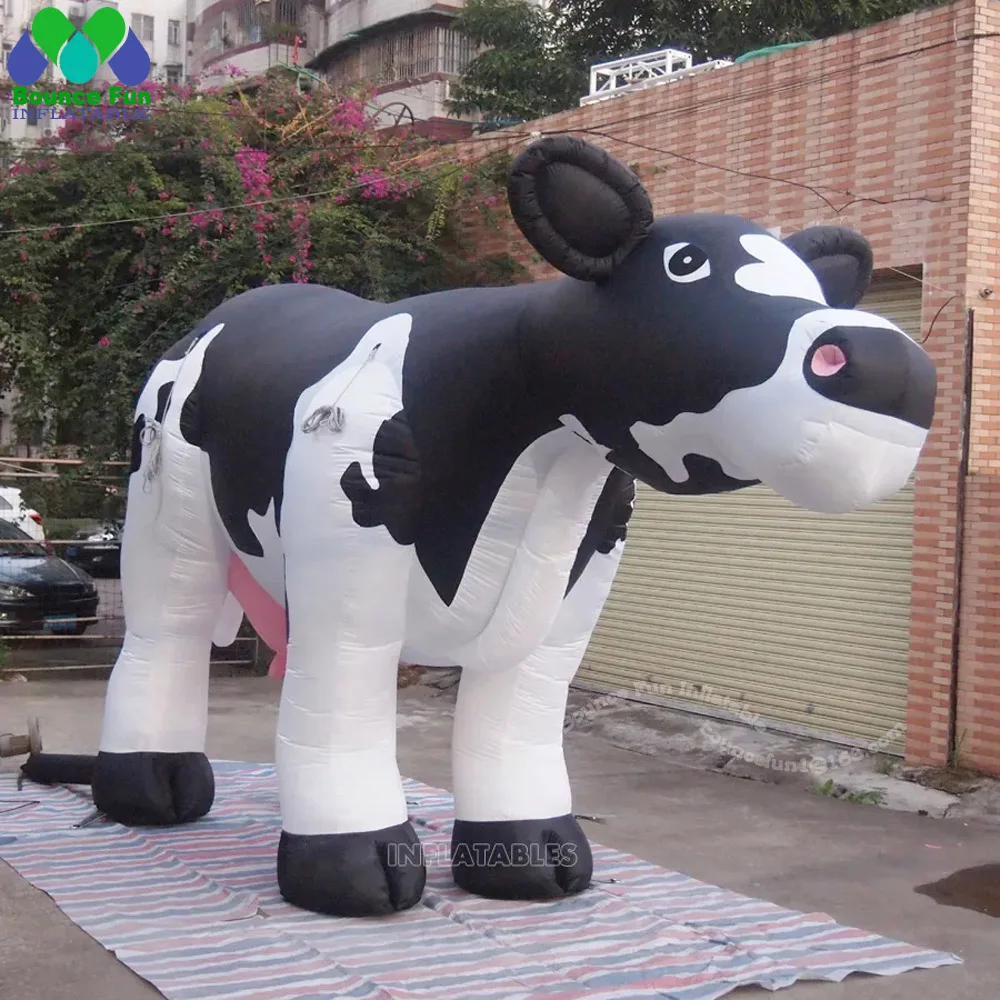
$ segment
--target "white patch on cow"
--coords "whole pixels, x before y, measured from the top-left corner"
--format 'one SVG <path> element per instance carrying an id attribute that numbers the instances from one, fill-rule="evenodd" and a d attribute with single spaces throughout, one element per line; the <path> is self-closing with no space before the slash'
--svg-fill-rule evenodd
<path id="1" fill-rule="evenodd" d="M 826 399 L 810 387 L 803 375 L 804 358 L 815 339 L 836 325 L 893 329 L 906 336 L 887 319 L 855 310 L 821 309 L 802 316 L 791 328 L 784 358 L 776 373 L 763 384 L 731 391 L 711 410 L 704 413 L 683 413 L 662 427 L 637 421 L 630 430 L 640 449 L 663 469 L 674 483 L 682 484 L 690 478 L 682 460 L 689 454 L 716 460 L 727 476 L 739 480 L 760 480 L 791 501 L 810 510 L 832 513 L 846 512 L 891 495 L 902 488 L 913 469 L 928 432 L 905 421 Z"/>
<path id="2" fill-rule="evenodd" d="M 746 234 L 739 239 L 743 248 L 760 262 L 741 266 L 735 273 L 735 281 L 740 287 L 757 294 L 780 297 L 791 297 L 812 301 L 825 306 L 826 302 L 817 277 L 804 261 L 783 243 L 766 234 Z"/>
<path id="3" fill-rule="evenodd" d="M 155 367 L 143 388 L 137 402 L 134 414 L 136 421 L 141 415 L 147 421 L 155 417 L 157 407 L 159 391 L 165 384 L 176 381 L 177 376 L 184 359 L 160 361 Z"/>

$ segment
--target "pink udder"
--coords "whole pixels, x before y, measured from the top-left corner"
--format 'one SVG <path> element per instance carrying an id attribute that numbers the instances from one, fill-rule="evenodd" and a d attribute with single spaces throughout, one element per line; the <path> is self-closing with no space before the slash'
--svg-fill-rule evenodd
<path id="1" fill-rule="evenodd" d="M 269 676 L 279 679 L 285 674 L 287 650 L 286 641 L 287 634 L 285 610 L 258 583 L 238 556 L 231 555 L 227 574 L 229 590 L 237 600 L 260 637 L 275 653 L 269 671 Z"/>
<path id="2" fill-rule="evenodd" d="M 835 374 L 847 365 L 847 357 L 839 346 L 832 344 L 820 346 L 813 354 L 810 367 L 813 373 L 820 377 L 828 377 Z"/>

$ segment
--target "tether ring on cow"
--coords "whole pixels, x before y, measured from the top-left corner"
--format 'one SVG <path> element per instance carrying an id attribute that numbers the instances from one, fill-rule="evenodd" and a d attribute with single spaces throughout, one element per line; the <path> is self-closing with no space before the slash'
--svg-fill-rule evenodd
<path id="1" fill-rule="evenodd" d="M 365 360 L 338 395 L 332 404 L 322 406 L 318 408 L 305 419 L 301 428 L 304 433 L 312 433 L 324 426 L 338 432 L 342 430 L 345 422 L 345 413 L 337 404 L 365 368 L 375 356 L 381 346 L 380 342 L 374 346 Z"/>
<path id="2" fill-rule="evenodd" d="M 326 425 L 335 431 L 340 431 L 344 424 L 344 412 L 339 406 L 322 406 L 309 415 L 303 423 L 302 428 L 303 433 L 311 433 Z"/>

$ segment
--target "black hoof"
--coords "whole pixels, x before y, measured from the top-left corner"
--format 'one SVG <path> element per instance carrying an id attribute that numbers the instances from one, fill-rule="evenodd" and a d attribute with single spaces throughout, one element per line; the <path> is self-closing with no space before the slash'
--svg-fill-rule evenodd
<path id="1" fill-rule="evenodd" d="M 410 822 L 388 828 L 369 832 L 307 836 L 290 834 L 282 830 L 278 848 L 277 875 L 281 896 L 292 905 L 318 913 L 346 917 L 381 916 L 410 908 L 420 901 L 426 881 L 426 869 L 418 838 Z"/>
<path id="2" fill-rule="evenodd" d="M 214 775 L 207 757 L 201 753 L 161 753 L 157 752 L 111 753 L 100 752 L 97 757 L 92 778 L 92 792 L 95 806 L 111 819 L 126 826 L 170 826 L 194 821 L 206 815 L 212 807 L 215 791 Z"/>
<path id="3" fill-rule="evenodd" d="M 576 820 L 570 814 L 552 819 L 486 822 L 455 820 L 452 841 L 452 869 L 455 884 L 470 893 L 487 898 L 510 900 L 548 899 L 581 893 L 589 887 L 593 872 L 593 861 L 589 842 Z"/>

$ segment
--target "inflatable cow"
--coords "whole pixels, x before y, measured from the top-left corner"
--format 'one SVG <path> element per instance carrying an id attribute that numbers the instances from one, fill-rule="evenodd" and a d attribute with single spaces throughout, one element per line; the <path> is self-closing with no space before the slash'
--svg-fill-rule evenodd
<path id="1" fill-rule="evenodd" d="M 284 899 L 307 910 L 339 915 L 378 915 L 411 907 L 421 899 L 426 871 L 409 818 L 396 757 L 397 662 L 463 667 L 453 731 L 454 879 L 466 891 L 491 898 L 538 899 L 582 892 L 591 883 L 592 853 L 573 815 L 562 741 L 567 692 L 608 595 L 623 548 L 637 480 L 669 494 L 710 494 L 763 483 L 798 505 L 820 512 L 848 512 L 894 494 L 912 474 L 933 418 L 936 371 L 922 349 L 889 321 L 855 309 L 872 276 L 872 250 L 859 234 L 837 227 L 813 227 L 780 240 L 746 219 L 713 215 L 653 216 L 649 197 L 635 174 L 604 152 L 575 138 L 553 136 L 524 149 L 508 175 L 510 210 L 527 241 L 563 276 L 516 287 L 457 289 L 384 305 L 322 286 L 292 284 L 257 288 L 225 302 L 160 359 L 139 399 L 121 566 L 127 633 L 110 682 L 93 782 L 94 801 L 111 819 L 134 826 L 196 821 L 212 808 L 215 781 L 205 750 L 210 647 L 233 642 L 244 611 L 285 667 L 275 747 L 282 822 L 276 873 Z"/>

